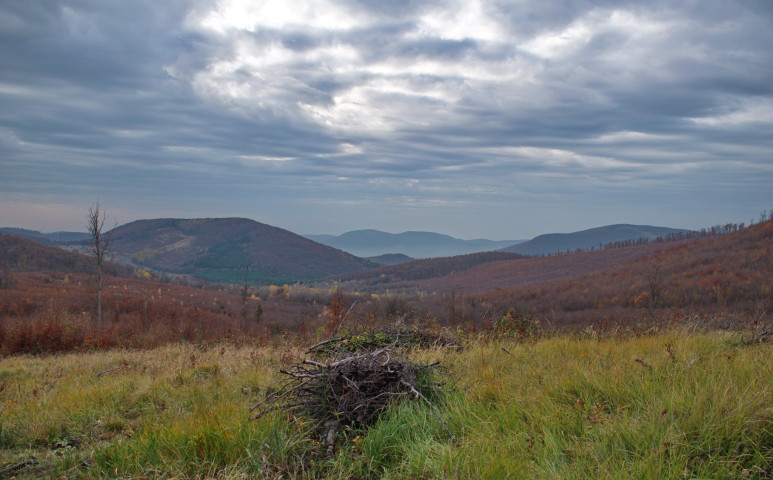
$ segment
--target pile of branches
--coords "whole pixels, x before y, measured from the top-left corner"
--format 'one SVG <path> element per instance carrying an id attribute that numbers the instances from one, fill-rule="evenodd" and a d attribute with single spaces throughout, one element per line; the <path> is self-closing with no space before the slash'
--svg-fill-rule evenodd
<path id="1" fill-rule="evenodd" d="M 312 418 L 327 456 L 333 455 L 338 432 L 345 428 L 366 428 L 375 422 L 380 414 L 390 403 L 408 398 L 420 400 L 428 405 L 452 438 L 453 436 L 436 408 L 429 399 L 439 393 L 442 384 L 432 383 L 432 371 L 438 367 L 439 362 L 423 365 L 399 358 L 399 354 L 388 347 L 354 352 L 345 351 L 324 359 L 307 359 L 279 372 L 287 376 L 259 402 L 250 409 L 256 412 L 252 419 L 257 419 L 277 409 Z M 316 345 L 306 353 L 313 353 Z"/>
<path id="2" fill-rule="evenodd" d="M 319 342 L 308 349 L 307 353 L 313 353 L 319 357 L 328 357 L 340 355 L 346 352 L 354 353 L 363 350 L 374 350 L 383 348 L 396 349 L 410 349 L 415 347 L 424 348 L 439 347 L 449 349 L 462 350 L 460 339 L 448 332 L 443 331 L 437 332 L 431 332 L 412 326 L 406 326 L 399 323 L 385 326 L 374 330 L 351 331 L 344 335 L 332 338 Z"/>

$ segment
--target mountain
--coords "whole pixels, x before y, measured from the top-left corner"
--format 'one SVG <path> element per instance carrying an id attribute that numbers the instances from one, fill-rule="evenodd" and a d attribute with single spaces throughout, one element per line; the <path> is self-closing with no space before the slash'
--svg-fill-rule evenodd
<path id="1" fill-rule="evenodd" d="M 615 248 L 552 256 L 525 256 L 499 251 L 454 257 L 417 260 L 397 265 L 335 277 L 336 286 L 345 290 L 382 294 L 392 292 L 437 292 L 472 295 L 471 300 L 498 298 L 506 304 L 514 305 L 515 297 L 509 295 L 510 289 L 531 285 L 535 288 L 516 302 L 527 302 L 541 309 L 560 301 L 564 303 L 555 310 L 573 311 L 579 305 L 601 306 L 624 305 L 649 287 L 648 283 L 658 269 L 669 275 L 662 283 L 671 292 L 683 290 L 682 305 L 690 305 L 694 301 L 686 286 L 700 290 L 702 298 L 715 297 L 707 305 L 730 294 L 743 296 L 753 292 L 769 291 L 772 267 L 770 246 L 773 235 L 773 220 L 753 226 L 725 229 L 716 228 L 683 234 L 669 234 L 668 241 L 643 243 L 637 242 L 626 248 Z M 602 294 L 607 297 L 600 304 L 586 299 L 589 291 L 592 295 Z M 591 286 L 605 275 L 606 287 L 595 289 Z M 558 283 L 572 290 L 571 299 L 558 287 Z"/>
<path id="2" fill-rule="evenodd" d="M 87 232 L 74 232 L 60 231 L 48 233 L 20 228 L 11 228 L 5 227 L 0 229 L 0 233 L 5 233 L 22 237 L 46 244 L 53 245 L 63 244 L 82 241 L 91 237 Z"/>
<path id="3" fill-rule="evenodd" d="M 413 258 L 403 254 L 384 254 L 379 256 L 371 257 L 366 257 L 370 260 L 381 265 L 385 266 L 389 266 L 396 265 L 408 262 L 414 260 Z"/>
<path id="4" fill-rule="evenodd" d="M 495 250 L 512 245 L 517 242 L 512 240 L 496 241 L 482 239 L 464 240 L 441 234 L 429 232 L 409 231 L 398 234 L 394 234 L 372 229 L 349 231 L 339 236 L 325 235 L 309 235 L 305 237 L 323 244 L 363 257 L 375 257 L 381 255 L 398 253 L 415 258 L 429 258 L 451 256 Z"/>
<path id="5" fill-rule="evenodd" d="M 378 266 L 372 262 L 315 242 L 283 229 L 242 218 L 168 219 L 140 220 L 115 228 L 112 232 L 111 251 L 122 261 L 162 272 L 199 277 L 211 281 L 230 283 L 243 283 L 245 276 L 245 266 L 249 267 L 249 280 L 253 283 L 283 283 L 360 271 Z"/>
<path id="6" fill-rule="evenodd" d="M 43 271 L 60 271 L 70 273 L 96 273 L 96 266 L 94 258 L 80 253 L 71 252 L 61 248 L 44 244 L 39 241 L 15 234 L 0 233 L 0 270 L 8 269 L 14 271 L 30 272 Z M 108 261 L 103 264 L 104 271 L 108 274 L 116 276 L 130 277 L 134 275 L 133 269 Z"/>
<path id="7" fill-rule="evenodd" d="M 570 233 L 557 233 L 540 235 L 531 240 L 516 244 L 500 250 L 527 255 L 544 255 L 567 252 L 572 252 L 578 249 L 587 250 L 598 249 L 609 244 L 614 244 L 618 242 L 633 241 L 643 238 L 650 240 L 660 237 L 664 238 L 670 235 L 689 232 L 689 230 L 643 225 L 616 224 Z"/>

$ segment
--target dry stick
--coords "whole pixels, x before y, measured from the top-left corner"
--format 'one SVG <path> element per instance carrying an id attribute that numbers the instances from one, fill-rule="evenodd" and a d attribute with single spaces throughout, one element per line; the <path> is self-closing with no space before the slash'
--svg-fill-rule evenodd
<path id="1" fill-rule="evenodd" d="M 305 353 L 309 354 L 310 353 L 311 353 L 318 348 L 326 345 L 331 343 L 338 342 L 344 339 L 342 338 L 344 337 L 338 337 L 334 338 L 330 338 L 326 340 L 321 341 L 309 347 Z"/>
<path id="2" fill-rule="evenodd" d="M 325 432 L 323 436 L 326 450 L 326 457 L 332 457 L 334 452 L 335 446 L 335 441 L 339 423 L 338 419 L 330 419 L 324 423 L 325 428 Z"/>
<path id="3" fill-rule="evenodd" d="M 322 369 L 326 368 L 326 365 L 323 364 L 312 360 L 306 359 L 301 363 L 308 365 L 312 365 Z"/>
<path id="4" fill-rule="evenodd" d="M 412 393 L 417 397 L 415 398 L 420 398 L 429 405 L 432 409 L 435 415 L 441 423 L 446 430 L 450 437 L 453 442 L 457 442 L 455 437 L 443 419 L 438 409 L 422 394 L 411 384 L 401 379 L 400 383 L 408 387 Z"/>
<path id="5" fill-rule="evenodd" d="M 670 358 L 673 362 L 677 362 L 677 359 L 673 351 L 673 346 L 671 343 L 667 343 L 666 345 L 666 349 L 668 354 Z"/>
<path id="6" fill-rule="evenodd" d="M 375 351 L 355 356 L 346 357 L 342 359 L 327 365 L 327 368 L 334 368 L 340 365 L 361 359 L 371 357 L 374 359 L 379 355 L 388 351 L 385 349 L 380 349 Z"/>
<path id="7" fill-rule="evenodd" d="M 309 354 L 310 353 L 323 346 L 343 340 L 343 337 L 335 337 L 340 327 L 346 319 L 349 314 L 357 302 L 355 301 L 350 307 L 347 311 L 344 316 L 331 334 L 331 337 L 325 340 L 320 341 L 309 347 L 305 353 Z"/>
<path id="8" fill-rule="evenodd" d="M 351 311 L 357 303 L 357 301 L 354 301 L 344 316 L 335 328 L 333 332 L 331 334 L 331 338 L 335 336 L 337 333 L 340 327 L 344 322 L 348 316 Z"/>
<path id="9" fill-rule="evenodd" d="M 644 367 L 650 369 L 652 369 L 652 365 L 647 362 L 646 360 L 638 358 L 636 358 L 635 361 L 639 363 Z"/>
<path id="10" fill-rule="evenodd" d="M 114 372 L 121 369 L 122 367 L 120 366 L 115 368 L 102 371 L 95 374 L 95 378 L 98 378 L 106 374 Z"/>
<path id="11" fill-rule="evenodd" d="M 33 457 L 30 458 L 16 464 L 7 465 L 7 466 L 0 469 L 0 475 L 1 475 L 33 465 L 38 461 Z"/>
<path id="12" fill-rule="evenodd" d="M 261 405 L 266 403 L 270 401 L 275 402 L 293 392 L 312 380 L 317 377 L 312 377 L 305 380 L 299 384 L 289 389 L 278 395 L 279 392 L 277 392 L 268 396 L 263 400 L 257 403 L 253 407 L 249 408 L 251 413 L 253 411 Z M 261 411 L 252 418 L 256 419 L 263 415 L 266 412 Z"/>

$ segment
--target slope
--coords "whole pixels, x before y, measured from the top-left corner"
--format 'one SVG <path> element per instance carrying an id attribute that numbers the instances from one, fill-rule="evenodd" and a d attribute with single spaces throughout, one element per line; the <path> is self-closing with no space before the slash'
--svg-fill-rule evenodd
<path id="1" fill-rule="evenodd" d="M 616 224 L 570 233 L 552 233 L 538 236 L 531 240 L 501 249 L 505 251 L 527 255 L 545 255 L 566 252 L 572 252 L 578 249 L 587 250 L 598 248 L 619 242 L 634 241 L 644 238 L 652 240 L 658 237 L 665 237 L 680 233 L 687 233 L 689 230 L 643 225 Z"/>
<path id="2" fill-rule="evenodd" d="M 96 272 L 95 260 L 87 255 L 71 252 L 58 247 L 46 245 L 22 236 L 0 233 L 0 265 L 3 271 L 3 276 L 7 276 L 13 272 L 59 271 L 69 273 L 92 273 Z M 104 262 L 105 273 L 116 276 L 130 277 L 134 275 L 133 269 L 113 262 Z"/>
<path id="3" fill-rule="evenodd" d="M 114 229 L 112 250 L 125 261 L 144 266 L 162 272 L 193 276 L 212 281 L 231 283 L 243 283 L 247 268 L 250 283 L 274 283 L 291 282 L 338 274 L 355 272 L 375 267 L 373 263 L 327 246 L 317 243 L 285 230 L 243 218 L 167 219 L 139 220 Z"/>
<path id="4" fill-rule="evenodd" d="M 347 290 L 366 291 L 376 293 L 391 291 L 411 292 L 418 291 L 430 292 L 455 291 L 459 293 L 484 291 L 499 288 L 509 288 L 522 285 L 550 282 L 611 268 L 615 267 L 635 258 L 647 255 L 665 247 L 665 243 L 547 257 L 526 257 L 508 252 L 497 251 L 451 257 L 418 260 L 358 273 L 334 277 Z"/>
<path id="5" fill-rule="evenodd" d="M 33 240 L 40 243 L 49 244 L 64 244 L 74 242 L 78 242 L 89 238 L 89 234 L 85 232 L 77 232 L 59 231 L 48 233 L 20 228 L 14 228 L 4 227 L 0 229 L 0 233 L 14 235 Z"/>

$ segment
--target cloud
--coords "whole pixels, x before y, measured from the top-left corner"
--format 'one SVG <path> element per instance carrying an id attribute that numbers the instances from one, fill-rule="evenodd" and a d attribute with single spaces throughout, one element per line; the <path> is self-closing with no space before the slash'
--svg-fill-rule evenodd
<path id="1" fill-rule="evenodd" d="M 773 88 L 773 61 L 767 51 L 773 40 L 773 9 L 767 1 L 647 2 L 579 1 L 564 5 L 516 1 L 322 1 L 143 1 L 54 0 L 34 2 L 7 2 L 0 6 L 0 62 L 13 67 L 0 71 L 0 192 L 16 209 L 38 193 L 58 192 L 57 204 L 98 197 L 138 203 L 133 218 L 142 218 L 152 201 L 175 207 L 167 213 L 186 216 L 242 214 L 307 233 L 328 205 L 346 205 L 346 214 L 329 226 L 338 230 L 359 228 L 377 210 L 406 207 L 405 229 L 418 229 L 430 219 L 437 230 L 457 234 L 479 220 L 453 218 L 453 212 L 478 217 L 481 210 L 503 219 L 520 202 L 533 210 L 517 210 L 524 219 L 523 234 L 497 226 L 491 235 L 524 236 L 536 234 L 552 211 L 571 207 L 579 197 L 602 213 L 584 207 L 572 217 L 579 227 L 619 221 L 650 221 L 687 193 L 707 201 L 681 202 L 685 217 L 674 226 L 699 227 L 711 218 L 705 206 L 737 215 L 770 202 Z M 631 210 L 622 220 L 605 207 L 610 201 Z M 217 200 L 207 203 L 201 192 L 217 190 Z"/>

